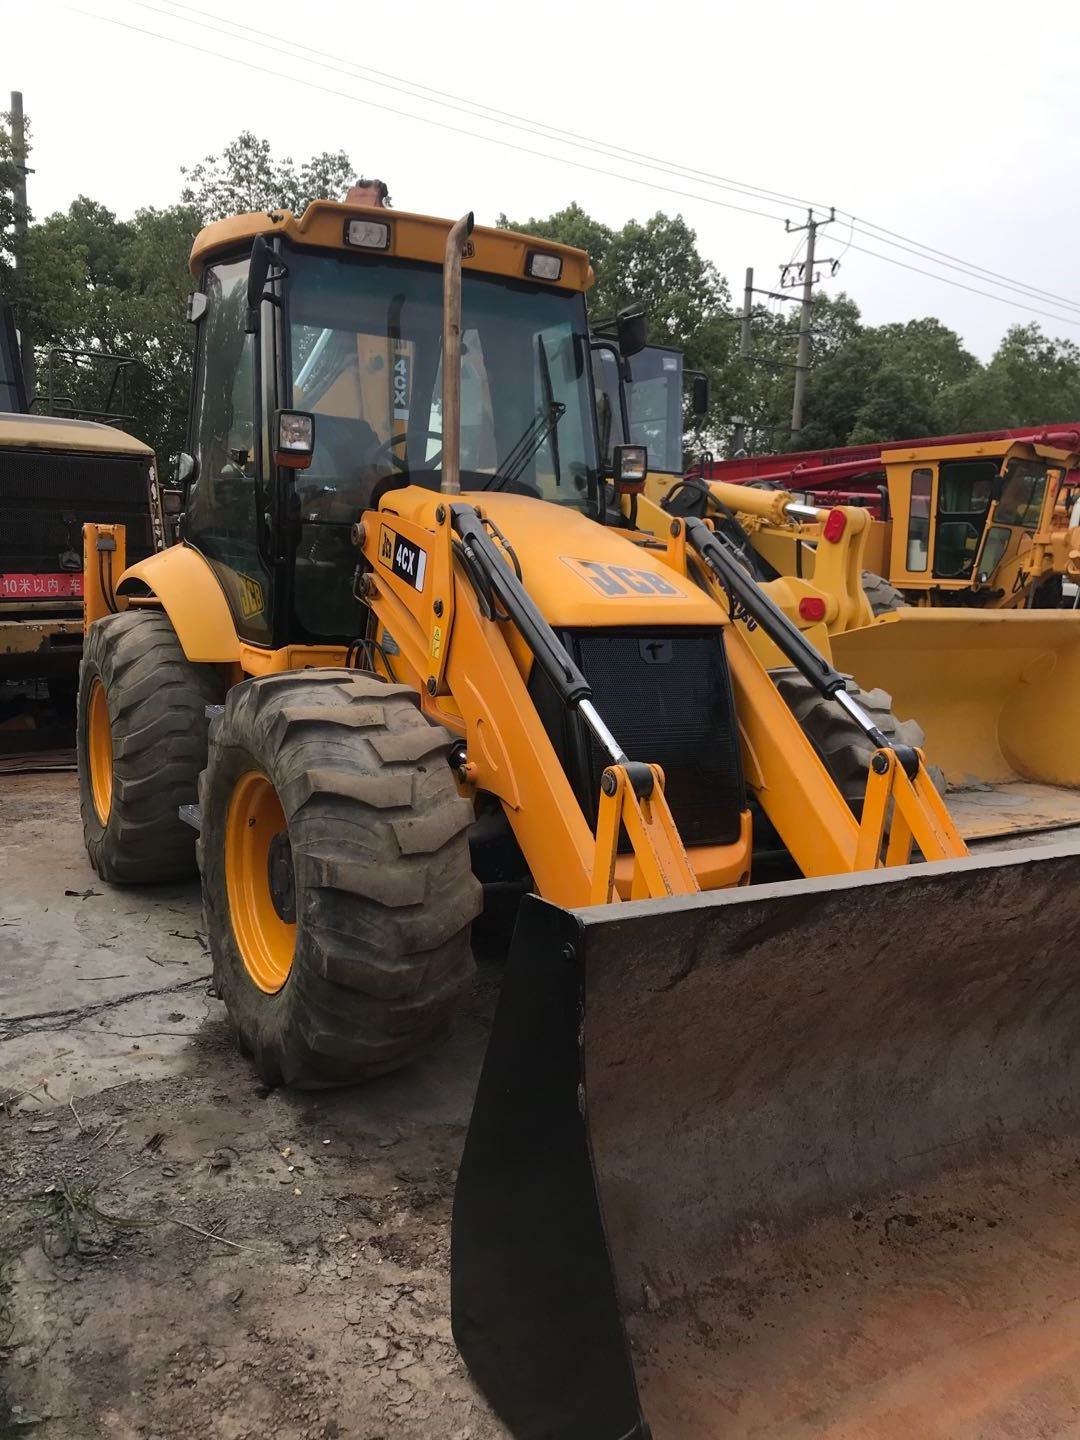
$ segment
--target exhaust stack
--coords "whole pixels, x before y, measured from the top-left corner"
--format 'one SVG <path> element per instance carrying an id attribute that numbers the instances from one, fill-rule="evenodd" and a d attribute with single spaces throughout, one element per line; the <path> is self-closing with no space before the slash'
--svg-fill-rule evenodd
<path id="1" fill-rule="evenodd" d="M 463 253 L 474 226 L 473 212 L 469 212 L 455 223 L 448 234 L 444 260 L 442 386 L 442 418 L 443 446 L 441 492 L 445 494 L 460 494 L 460 392 L 462 302 L 461 297 L 461 269 Z"/>

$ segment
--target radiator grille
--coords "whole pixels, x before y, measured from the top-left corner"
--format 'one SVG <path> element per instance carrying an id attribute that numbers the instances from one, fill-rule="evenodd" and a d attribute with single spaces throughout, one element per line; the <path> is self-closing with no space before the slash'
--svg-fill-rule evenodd
<path id="1" fill-rule="evenodd" d="M 127 551 L 129 562 L 145 557 L 153 548 L 148 503 L 146 460 L 32 452 L 0 451 L 0 572 L 55 572 L 61 568 L 60 555 L 73 551 L 81 557 L 81 523 L 121 523 L 127 526 Z"/>
<path id="2" fill-rule="evenodd" d="M 720 631 L 657 629 L 646 632 L 617 630 L 565 632 L 562 638 L 592 686 L 594 705 L 630 759 L 658 763 L 665 772 L 667 801 L 686 845 L 733 843 L 739 836 L 740 815 L 746 804 L 730 678 Z M 529 689 L 590 825 L 596 824 L 600 778 L 608 759 L 576 714 L 568 714 L 544 676 L 534 667 Z"/>

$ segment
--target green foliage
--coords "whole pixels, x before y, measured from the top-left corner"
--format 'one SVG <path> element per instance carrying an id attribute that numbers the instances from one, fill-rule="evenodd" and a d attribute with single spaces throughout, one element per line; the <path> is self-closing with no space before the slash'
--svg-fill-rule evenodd
<path id="1" fill-rule="evenodd" d="M 341 197 L 355 173 L 350 159 L 344 151 L 319 153 L 298 166 L 291 157 L 274 160 L 269 142 L 245 130 L 217 155 L 210 155 L 193 167 L 180 169 L 186 183 L 180 196 L 184 204 L 192 206 L 206 222 L 237 214 L 285 209 L 301 212 L 311 200 Z"/>
<path id="2" fill-rule="evenodd" d="M 80 196 L 63 212 L 31 224 L 20 270 L 13 269 L 14 167 L 9 126 L 0 115 L 0 288 L 38 344 L 39 384 L 47 382 L 46 351 L 56 346 L 129 355 L 138 361 L 127 377 L 127 428 L 154 446 L 163 464 L 181 447 L 190 365 L 190 330 L 184 318 L 190 246 L 202 223 L 235 213 L 283 208 L 301 211 L 310 200 L 341 195 L 355 173 L 345 152 L 323 152 L 303 162 L 274 158 L 269 143 L 248 131 L 183 172 L 180 203 L 121 219 L 90 197 Z M 1014 326 L 986 366 L 970 355 L 954 332 L 932 317 L 867 327 L 851 297 L 818 292 L 813 311 L 814 346 L 800 446 L 816 447 L 1080 418 L 1080 346 L 1046 337 L 1036 325 Z M 698 250 L 695 234 L 682 217 L 660 214 L 613 229 L 574 203 L 548 217 L 499 225 L 586 249 L 597 274 L 589 305 L 595 317 L 609 320 L 625 304 L 644 304 L 652 342 L 682 347 L 688 368 L 704 369 L 712 379 L 712 410 L 686 445 L 727 451 L 735 415 L 745 418 L 749 448 L 758 452 L 788 447 L 798 307 L 754 308 L 750 364 L 738 355 L 739 323 L 726 280 Z M 110 372 L 99 365 L 65 362 L 56 365 L 57 391 L 84 409 L 103 405 Z"/>

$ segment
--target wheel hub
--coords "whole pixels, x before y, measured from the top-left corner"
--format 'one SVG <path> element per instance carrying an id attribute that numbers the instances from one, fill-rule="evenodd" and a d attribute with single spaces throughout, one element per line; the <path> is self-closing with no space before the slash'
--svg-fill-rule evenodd
<path id="1" fill-rule="evenodd" d="M 290 842 L 287 831 L 283 830 L 274 835 L 270 842 L 267 861 L 269 891 L 275 911 L 280 920 L 288 924 L 296 924 L 295 880 Z"/>

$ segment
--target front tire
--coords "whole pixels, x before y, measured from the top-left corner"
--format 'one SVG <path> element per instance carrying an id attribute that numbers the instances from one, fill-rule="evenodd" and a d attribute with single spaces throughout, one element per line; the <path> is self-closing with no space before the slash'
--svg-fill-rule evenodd
<path id="1" fill-rule="evenodd" d="M 875 618 L 907 607 L 909 603 L 901 591 L 875 572 L 863 571 L 861 576 L 862 586 Z"/>
<path id="2" fill-rule="evenodd" d="M 76 731 L 81 813 L 87 853 L 98 876 L 112 884 L 159 883 L 191 879 L 196 873 L 194 831 L 179 819 L 179 806 L 196 802 L 199 775 L 206 764 L 208 721 L 206 707 L 222 703 L 226 682 L 217 667 L 188 662 L 168 617 L 160 611 L 133 609 L 95 621 L 86 636 L 79 676 Z"/>
<path id="3" fill-rule="evenodd" d="M 202 826 L 199 848 L 205 914 L 217 988 L 265 1083 L 312 1087 L 362 1080 L 408 1063 L 443 1038 L 473 973 L 469 927 L 481 904 L 481 890 L 471 871 L 467 835 L 473 807 L 457 793 L 447 761 L 450 736 L 421 713 L 412 690 L 341 670 L 309 671 L 256 678 L 233 689 L 212 727 L 208 767 L 200 783 Z"/>
<path id="4" fill-rule="evenodd" d="M 873 745 L 856 723 L 836 703 L 821 696 L 802 675 L 792 669 L 774 673 L 773 677 L 779 691 L 813 745 L 837 787 L 856 816 L 861 815 Z M 849 679 L 846 687 L 849 694 L 869 715 L 876 726 L 892 743 L 925 749 L 925 732 L 915 720 L 899 721 L 893 712 L 891 695 L 879 688 L 866 691 Z M 927 771 L 935 787 L 944 795 L 946 787 L 944 774 L 939 767 L 927 764 Z"/>

